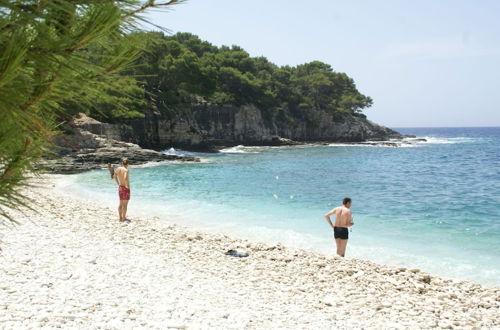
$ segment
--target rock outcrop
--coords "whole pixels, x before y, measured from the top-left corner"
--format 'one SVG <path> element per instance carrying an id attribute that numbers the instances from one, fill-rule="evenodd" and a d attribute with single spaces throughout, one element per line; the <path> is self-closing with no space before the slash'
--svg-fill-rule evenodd
<path id="1" fill-rule="evenodd" d="M 109 163 L 118 164 L 121 158 L 126 157 L 131 165 L 143 164 L 148 162 L 171 161 L 184 161 L 199 162 L 199 158 L 173 155 L 169 155 L 153 150 L 141 148 L 139 145 L 133 143 L 125 142 L 97 135 L 77 126 L 83 123 L 102 125 L 101 123 L 84 115 L 80 115 L 74 122 L 76 126 L 70 125 L 66 126 L 65 134 L 57 135 L 55 143 L 57 147 L 53 158 L 44 160 L 41 165 L 45 170 L 58 173 L 78 172 L 87 170 L 103 168 Z"/>
<path id="2" fill-rule="evenodd" d="M 399 133 L 370 121 L 363 115 L 340 114 L 311 109 L 307 110 L 307 119 L 302 121 L 283 118 L 276 114 L 273 118 L 266 118 L 260 109 L 252 105 L 243 106 L 199 104 L 192 106 L 190 110 L 170 117 L 153 112 L 146 113 L 145 118 L 133 120 L 120 124 L 113 124 L 88 121 L 79 123 L 80 127 L 93 133 L 117 140 L 135 143 L 143 147 L 159 150 L 171 147 L 182 148 L 194 150 L 209 150 L 224 146 L 245 145 L 274 145 L 293 144 L 299 142 L 349 142 L 378 141 L 403 137 Z"/>

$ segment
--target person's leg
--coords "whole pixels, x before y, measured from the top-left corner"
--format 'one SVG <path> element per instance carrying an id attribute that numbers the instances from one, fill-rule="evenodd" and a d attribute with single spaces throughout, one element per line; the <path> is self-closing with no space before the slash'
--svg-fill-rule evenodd
<path id="1" fill-rule="evenodd" d="M 337 253 L 343 257 L 345 256 L 345 253 L 347 242 L 349 240 L 345 239 L 339 239 L 340 243 L 339 246 L 340 244 L 339 252 Z"/>
<path id="2" fill-rule="evenodd" d="M 128 204 L 129 200 L 124 200 L 123 202 L 123 206 L 122 210 L 123 218 L 122 218 L 124 222 L 127 218 L 126 216 Z"/>
<path id="3" fill-rule="evenodd" d="M 337 255 L 341 255 L 341 240 L 340 238 L 336 238 L 335 240 L 337 249 L 336 251 Z"/>
<path id="4" fill-rule="evenodd" d="M 119 215 L 119 219 L 120 221 L 124 221 L 123 208 L 124 200 L 120 200 L 120 203 L 118 209 Z"/>

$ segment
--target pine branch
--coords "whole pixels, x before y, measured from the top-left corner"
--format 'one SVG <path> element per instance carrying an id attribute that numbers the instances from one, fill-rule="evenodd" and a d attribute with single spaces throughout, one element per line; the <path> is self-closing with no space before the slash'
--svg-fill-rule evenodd
<path id="1" fill-rule="evenodd" d="M 32 202 L 24 196 L 21 189 L 29 186 L 28 178 L 37 171 L 34 161 L 45 155 L 52 142 L 51 137 L 55 129 L 56 115 L 61 117 L 68 116 L 74 107 L 66 107 L 72 102 L 90 109 L 97 109 L 103 104 L 107 105 L 106 111 L 122 118 L 140 115 L 135 109 L 142 108 L 132 94 L 143 96 L 144 90 L 137 86 L 132 78 L 116 75 L 130 65 L 138 54 L 142 40 L 131 37 L 127 33 L 138 29 L 140 22 L 148 22 L 141 15 L 150 9 L 165 8 L 185 1 L 182 0 L 159 1 L 149 0 L 0 0 L 0 200 L 0 222 L 6 218 L 13 221 L 9 216 L 9 210 L 29 207 Z"/>
<path id="2" fill-rule="evenodd" d="M 185 0 L 171 0 L 164 3 L 158 3 L 157 4 L 155 0 L 148 0 L 147 2 L 140 7 L 139 8 L 127 13 L 125 16 L 126 17 L 134 16 L 143 12 L 149 9 L 154 9 L 163 8 L 174 5 L 179 4 L 183 2 L 185 2 Z"/>
<path id="3" fill-rule="evenodd" d="M 25 142 L 23 150 L 18 154 L 16 158 L 7 165 L 4 171 L 4 172 L 0 178 L 0 180 L 4 180 L 10 178 L 13 174 L 19 163 L 27 153 L 28 149 L 32 143 L 31 139 L 27 137 L 25 140 Z"/>

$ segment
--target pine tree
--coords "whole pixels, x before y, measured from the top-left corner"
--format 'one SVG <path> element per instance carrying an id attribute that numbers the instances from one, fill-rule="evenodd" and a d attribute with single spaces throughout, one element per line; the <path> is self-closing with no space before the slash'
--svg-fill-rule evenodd
<path id="1" fill-rule="evenodd" d="M 0 221 L 7 219 L 14 222 L 7 210 L 32 205 L 21 192 L 29 183 L 29 177 L 37 173 L 37 160 L 51 151 L 51 143 L 58 119 L 70 116 L 67 104 L 80 104 L 90 107 L 108 97 L 111 83 L 123 78 L 117 75 L 135 60 L 140 52 L 140 40 L 130 32 L 138 31 L 140 24 L 146 22 L 142 14 L 153 8 L 166 8 L 182 1 L 128 0 L 0 0 Z"/>

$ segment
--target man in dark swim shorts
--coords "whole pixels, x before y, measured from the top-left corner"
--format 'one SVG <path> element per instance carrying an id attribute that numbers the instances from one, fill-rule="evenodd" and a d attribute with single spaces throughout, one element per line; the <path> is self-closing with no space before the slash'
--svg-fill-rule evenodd
<path id="1" fill-rule="evenodd" d="M 337 254 L 344 257 L 348 238 L 348 228 L 355 224 L 352 221 L 352 214 L 350 209 L 352 202 L 350 198 L 346 197 L 343 201 L 343 205 L 333 209 L 325 215 L 327 221 L 334 231 L 334 237 L 336 242 L 337 250 Z M 336 214 L 335 225 L 332 224 L 330 216 Z"/>
<path id="2" fill-rule="evenodd" d="M 337 238 L 340 239 L 348 240 L 348 228 L 344 227 L 334 227 L 334 238 L 337 239 Z"/>

